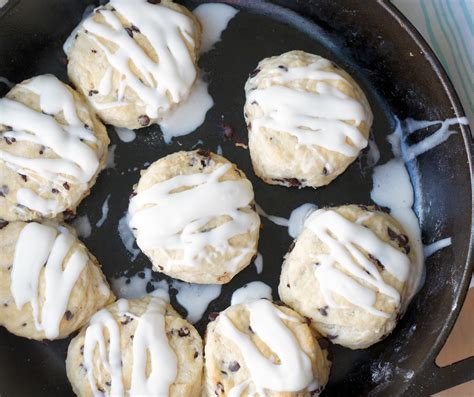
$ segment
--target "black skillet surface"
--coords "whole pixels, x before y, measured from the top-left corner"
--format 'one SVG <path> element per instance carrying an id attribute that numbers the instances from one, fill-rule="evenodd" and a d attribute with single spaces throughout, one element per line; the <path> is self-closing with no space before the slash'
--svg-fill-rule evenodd
<path id="1" fill-rule="evenodd" d="M 128 269 L 131 275 L 150 263 L 142 254 L 132 264 L 117 232 L 117 224 L 127 207 L 129 194 L 139 175 L 135 168 L 173 152 L 191 148 L 200 138 L 204 142 L 201 146 L 214 151 L 221 144 L 225 156 L 242 168 L 254 184 L 257 202 L 269 213 L 287 217 L 292 209 L 305 202 L 314 202 L 320 206 L 353 203 L 370 203 L 371 170 L 367 168 L 366 152 L 341 176 L 329 186 L 316 190 L 307 189 L 299 190 L 266 185 L 254 176 L 247 151 L 223 139 L 222 122 L 232 126 L 239 141 L 246 142 L 246 130 L 242 114 L 245 81 L 260 59 L 294 49 L 301 49 L 328 57 L 350 72 L 365 89 L 375 115 L 373 133 L 381 152 L 380 164 L 393 157 L 385 137 L 394 129 L 394 115 L 424 120 L 436 120 L 463 116 L 459 101 L 438 62 L 412 26 L 385 0 L 280 0 L 271 2 L 234 0 L 227 2 L 241 9 L 214 50 L 204 55 L 200 61 L 201 68 L 207 72 L 211 93 L 216 103 L 196 133 L 175 140 L 169 146 L 163 142 L 159 128 L 155 126 L 140 131 L 136 140 L 129 144 L 121 143 L 110 129 L 112 144 L 116 144 L 116 167 L 101 174 L 90 196 L 79 207 L 78 214 L 87 214 L 94 225 L 100 217 L 102 202 L 111 194 L 109 215 L 104 225 L 84 241 L 100 261 L 107 276 L 111 277 Z M 435 366 L 434 360 L 450 331 L 466 292 L 472 268 L 472 186 L 471 139 L 467 126 L 445 143 L 408 164 L 416 196 L 416 209 L 421 222 L 424 242 L 429 243 L 447 236 L 453 236 L 453 245 L 428 259 L 426 283 L 391 336 L 367 350 L 352 351 L 336 346 L 331 348 L 334 358 L 330 381 L 324 396 L 384 395 L 426 395 L 474 378 L 474 357 L 444 369 Z M 11 0 L 0 12 L 0 74 L 15 82 L 43 73 L 52 73 L 67 81 L 62 44 L 92 0 Z M 53 342 L 48 345 L 15 337 L 1 328 L 0 333 L 0 395 L 7 397 L 20 396 L 71 396 L 72 392 L 65 375 L 64 362 L 68 341 Z M 207 313 L 224 309 L 229 303 L 232 292 L 247 282 L 259 279 L 273 286 L 275 299 L 282 258 L 291 242 L 286 230 L 263 219 L 264 226 L 259 249 L 264 258 L 264 271 L 258 276 L 253 265 L 248 267 L 223 288 L 221 296 L 212 303 L 197 327 L 202 333 L 207 321 Z M 186 1 L 192 9 L 199 1 Z M 0 85 L 0 94 L 4 94 L 7 88 Z M 417 136 L 425 136 L 433 131 L 426 131 Z"/>

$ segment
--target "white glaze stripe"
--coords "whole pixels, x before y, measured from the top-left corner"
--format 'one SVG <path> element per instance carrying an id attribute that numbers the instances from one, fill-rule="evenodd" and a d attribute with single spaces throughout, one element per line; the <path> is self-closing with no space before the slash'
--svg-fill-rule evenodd
<path id="1" fill-rule="evenodd" d="M 249 232 L 259 226 L 258 216 L 254 213 L 247 213 L 239 210 L 248 206 L 254 198 L 252 186 L 248 180 L 226 181 L 218 181 L 231 167 L 231 163 L 219 167 L 211 173 L 204 173 L 188 175 L 180 175 L 155 185 L 140 193 L 131 200 L 129 209 L 131 214 L 130 227 L 136 229 L 137 243 L 144 250 L 162 248 L 184 250 L 184 256 L 183 261 L 185 265 L 192 266 L 196 264 L 198 259 L 206 256 L 205 247 L 210 246 L 221 252 L 234 249 L 229 245 L 229 239 L 235 236 Z M 230 220 L 209 231 L 198 232 L 213 219 L 220 216 L 230 216 Z M 233 267 L 249 252 L 240 248 L 236 256 L 228 266 Z M 170 193 L 182 187 L 189 187 L 189 189 L 175 193 Z"/>
<path id="2" fill-rule="evenodd" d="M 320 70 L 329 66 L 331 62 L 321 59 L 316 62 L 307 66 L 290 68 L 286 71 L 277 67 L 269 77 L 261 77 L 264 81 L 269 80 L 270 83 L 277 84 L 264 89 L 257 89 L 250 92 L 247 101 L 251 103 L 256 102 L 263 111 L 263 115 L 253 120 L 251 129 L 256 132 L 261 128 L 265 128 L 288 133 L 296 137 L 299 143 L 305 145 L 317 145 L 329 150 L 349 156 L 356 156 L 367 144 L 367 140 L 356 127 L 363 121 L 367 121 L 368 117 L 362 104 L 356 100 L 348 96 L 338 89 L 321 80 L 341 80 L 349 84 L 346 80 L 336 73 Z M 302 79 L 319 81 L 316 85 L 316 93 L 288 87 L 281 84 Z M 353 121 L 356 125 L 350 125 L 347 121 Z"/>
<path id="3" fill-rule="evenodd" d="M 59 325 L 66 311 L 70 295 L 73 288 L 88 260 L 87 254 L 82 250 L 74 250 L 64 264 L 65 259 L 70 251 L 75 239 L 65 228 L 56 229 L 52 227 L 30 222 L 22 230 L 17 241 L 12 271 L 11 290 L 17 307 L 21 308 L 25 303 L 31 303 L 36 329 L 44 331 L 46 339 L 55 339 L 59 334 Z M 44 267 L 44 301 L 40 310 L 38 285 L 43 267 Z"/>
<path id="4" fill-rule="evenodd" d="M 163 397 L 169 395 L 169 389 L 176 379 L 177 373 L 177 357 L 170 345 L 166 334 L 165 323 L 166 302 L 160 298 L 152 297 L 145 312 L 140 318 L 128 312 L 129 308 L 128 301 L 121 299 L 116 303 L 120 316 L 124 315 L 132 318 L 138 323 L 135 330 L 132 348 L 132 356 L 131 385 L 129 390 L 125 393 L 122 368 L 123 353 L 121 349 L 121 334 L 117 321 L 107 309 L 103 309 L 93 316 L 85 333 L 84 352 L 84 363 L 87 370 L 89 384 L 95 397 L 104 396 L 97 388 L 94 370 L 98 365 L 102 365 L 109 373 L 111 380 L 110 395 L 120 397 L 126 394 L 132 396 Z M 99 354 L 99 363 L 94 357 L 97 347 Z M 108 332 L 108 342 L 106 342 L 104 332 Z"/>
<path id="5" fill-rule="evenodd" d="M 263 299 L 245 305 L 250 315 L 250 326 L 255 333 L 281 361 L 277 365 L 263 355 L 248 335 L 238 330 L 224 312 L 220 317 L 220 323 L 223 335 L 237 345 L 243 357 L 247 368 L 260 396 L 266 395 L 265 390 L 280 392 L 289 392 L 306 391 L 310 385 L 315 385 L 311 362 L 309 358 L 301 348 L 292 332 L 282 320 L 296 321 L 283 313 L 267 300 Z"/>
<path id="6" fill-rule="evenodd" d="M 38 95 L 42 114 L 18 102 L 5 98 L 0 99 L 0 124 L 9 126 L 13 130 L 2 132 L 3 137 L 32 143 L 49 148 L 59 157 L 55 158 L 30 158 L 16 155 L 4 150 L 0 150 L 0 158 L 11 168 L 34 179 L 39 176 L 60 185 L 65 181 L 69 183 L 88 183 L 95 174 L 99 166 L 99 161 L 96 153 L 83 141 L 96 142 L 96 138 L 91 131 L 86 128 L 77 115 L 74 97 L 69 91 L 58 79 L 51 75 L 45 75 L 36 77 L 26 84 L 19 86 Z M 51 200 L 42 200 L 23 190 L 17 198 L 22 204 L 46 214 L 50 213 L 55 208 Z M 55 120 L 52 115 L 62 114 L 67 124 L 62 124 Z"/>
<path id="7" fill-rule="evenodd" d="M 161 5 L 149 3 L 145 0 L 111 0 L 109 4 L 133 26 L 137 28 L 148 40 L 151 46 L 157 55 L 158 62 L 154 61 L 126 31 L 115 13 L 106 9 L 97 9 L 105 21 L 100 23 L 93 20 L 93 15 L 83 22 L 83 29 L 88 31 L 92 40 L 105 54 L 114 71 L 120 73 L 122 83 L 117 96 L 117 102 L 121 104 L 126 86 L 134 91 L 146 108 L 146 112 L 151 118 L 156 118 L 160 110 L 169 110 L 173 102 L 178 103 L 187 98 L 196 77 L 196 69 L 192 58 L 185 44 L 186 39 L 191 45 L 195 45 L 193 37 L 195 28 L 192 20 L 185 15 Z M 100 85 L 100 94 L 110 92 L 109 76 L 110 72 L 106 69 Z M 115 52 L 105 45 L 98 38 L 104 39 L 116 45 Z M 133 63 L 140 75 L 136 75 L 129 66 Z"/>
<path id="8" fill-rule="evenodd" d="M 131 387 L 129 393 L 132 396 L 169 396 L 169 386 L 175 381 L 177 374 L 177 360 L 176 355 L 170 346 L 166 335 L 165 324 L 165 320 L 166 302 L 157 298 L 153 298 L 150 302 L 146 312 L 140 317 L 133 341 L 133 362 L 131 383 Z M 151 368 L 150 373 L 147 377 L 147 361 L 149 358 Z"/>
<path id="9" fill-rule="evenodd" d="M 88 381 L 94 397 L 103 397 L 103 393 L 97 389 L 96 380 L 94 373 L 94 364 L 98 365 L 97 360 L 94 356 L 97 347 L 100 354 L 98 358 L 100 363 L 108 371 L 111 380 L 110 395 L 119 397 L 124 396 L 124 389 L 122 375 L 122 360 L 120 331 L 118 325 L 113 316 L 107 309 L 102 309 L 91 318 L 90 323 L 86 330 L 84 344 L 84 363 L 87 374 Z M 106 343 L 104 332 L 107 330 L 108 338 L 108 343 Z"/>
<path id="10" fill-rule="evenodd" d="M 305 227 L 310 229 L 329 249 L 329 253 L 325 255 L 318 255 L 316 259 L 319 263 L 315 268 L 315 275 L 318 280 L 327 304 L 331 306 L 338 306 L 332 298 L 331 293 L 339 294 L 354 305 L 361 307 L 375 315 L 386 317 L 389 315 L 373 307 L 376 301 L 376 290 L 390 297 L 396 304 L 400 304 L 400 295 L 397 290 L 385 282 L 377 266 L 365 256 L 364 252 L 370 254 L 380 262 L 389 273 L 401 282 L 405 282 L 409 276 L 410 268 L 410 260 L 407 256 L 379 238 L 370 230 L 357 222 L 352 222 L 336 212 L 331 210 L 318 210 L 311 215 L 305 223 Z M 374 288 L 372 289 L 358 282 L 354 277 L 362 280 Z M 337 262 L 351 277 L 334 266 Z"/>

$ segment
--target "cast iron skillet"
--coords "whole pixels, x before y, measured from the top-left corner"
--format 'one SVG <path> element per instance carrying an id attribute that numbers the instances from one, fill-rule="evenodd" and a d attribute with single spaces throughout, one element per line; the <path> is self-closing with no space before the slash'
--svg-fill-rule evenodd
<path id="1" fill-rule="evenodd" d="M 242 168 L 254 184 L 257 202 L 269 213 L 286 216 L 298 205 L 312 201 L 321 206 L 353 203 L 370 204 L 371 170 L 366 167 L 366 153 L 332 184 L 317 190 L 298 190 L 266 185 L 253 175 L 247 151 L 236 147 L 232 141 L 225 141 L 222 134 L 222 122 L 234 127 L 238 141 L 246 142 L 246 130 L 242 114 L 245 81 L 260 59 L 294 49 L 301 49 L 330 58 L 354 75 L 367 94 L 375 115 L 373 133 L 381 152 L 380 164 L 393 157 L 385 137 L 394 129 L 394 117 L 436 120 L 463 116 L 463 111 L 450 83 L 436 58 L 417 32 L 386 0 L 278 0 L 273 2 L 234 0 L 228 2 L 242 10 L 231 22 L 215 50 L 203 56 L 199 64 L 208 74 L 211 92 L 216 104 L 199 130 L 168 145 L 163 142 L 158 127 L 152 126 L 140 132 L 137 139 L 129 144 L 120 143 L 110 128 L 112 143 L 116 145 L 116 167 L 101 174 L 90 196 L 81 204 L 78 214 L 88 214 L 93 224 L 100 218 L 102 202 L 111 194 L 109 215 L 104 225 L 84 241 L 101 262 L 108 278 L 128 270 L 131 275 L 150 263 L 142 254 L 132 263 L 117 234 L 117 223 L 127 207 L 129 193 L 139 174 L 134 168 L 181 149 L 189 149 L 201 138 L 205 149 L 215 150 L 220 143 L 225 156 Z M 426 283 L 393 333 L 386 339 L 367 350 L 353 351 L 332 345 L 333 367 L 325 396 L 366 395 L 427 395 L 471 379 L 474 375 L 474 357 L 440 370 L 434 361 L 456 319 L 467 290 L 472 269 L 472 179 L 471 138 L 467 127 L 463 126 L 446 143 L 419 157 L 409 168 L 416 195 L 416 209 L 422 226 L 424 243 L 429 243 L 448 236 L 453 236 L 453 245 L 428 259 Z M 83 11 L 93 0 L 11 0 L 0 12 L 0 74 L 15 82 L 43 73 L 53 73 L 67 82 L 64 54 L 61 50 L 62 43 L 80 19 Z M 0 395 L 5 396 L 72 396 L 65 372 L 64 362 L 68 340 L 44 344 L 15 337 L 0 328 Z M 207 313 L 227 308 L 233 290 L 256 278 L 273 286 L 275 300 L 282 257 L 291 243 L 286 230 L 265 220 L 259 249 L 264 258 L 264 272 L 259 276 L 252 265 L 223 288 L 221 296 L 212 303 L 197 327 L 203 333 L 207 321 Z M 199 1 L 186 1 L 192 9 Z M 423 131 L 418 137 L 426 136 L 433 131 Z M 183 309 L 173 300 L 175 306 L 184 314 Z"/>

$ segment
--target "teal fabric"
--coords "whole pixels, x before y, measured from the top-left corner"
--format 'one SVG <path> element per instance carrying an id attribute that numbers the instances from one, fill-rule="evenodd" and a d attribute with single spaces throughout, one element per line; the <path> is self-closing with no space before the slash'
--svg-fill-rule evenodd
<path id="1" fill-rule="evenodd" d="M 474 0 L 392 0 L 393 4 L 406 16 L 425 38 L 437 55 L 451 79 L 460 98 L 471 126 L 474 125 L 474 9 Z"/>

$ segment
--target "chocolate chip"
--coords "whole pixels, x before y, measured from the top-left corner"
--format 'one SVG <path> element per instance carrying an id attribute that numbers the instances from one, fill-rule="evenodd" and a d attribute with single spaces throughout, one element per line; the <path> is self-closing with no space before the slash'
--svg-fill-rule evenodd
<path id="1" fill-rule="evenodd" d="M 199 356 L 199 352 L 196 351 L 194 354 L 194 359 L 195 359 Z"/>
<path id="2" fill-rule="evenodd" d="M 64 214 L 64 220 L 68 221 L 72 220 L 76 217 L 76 213 L 74 211 L 70 210 L 65 210 L 63 214 Z"/>
<path id="3" fill-rule="evenodd" d="M 209 322 L 210 321 L 215 321 L 219 315 L 219 312 L 210 312 L 208 315 Z"/>
<path id="4" fill-rule="evenodd" d="M 91 52 L 95 54 L 96 52 L 97 54 L 97 50 L 93 49 L 91 49 Z"/>
<path id="5" fill-rule="evenodd" d="M 287 288 L 291 288 L 289 283 L 287 283 L 286 286 Z"/>
<path id="6" fill-rule="evenodd" d="M 128 27 L 127 27 L 125 28 L 124 28 L 128 35 L 132 38 L 133 38 L 133 34 L 134 34 L 132 29 Z"/>
<path id="7" fill-rule="evenodd" d="M 4 308 L 5 307 L 8 307 L 8 303 L 3 303 Z"/>
<path id="8" fill-rule="evenodd" d="M 148 126 L 150 123 L 150 118 L 146 115 L 142 115 L 138 117 L 138 121 L 141 126 Z"/>
<path id="9" fill-rule="evenodd" d="M 218 396 L 223 395 L 225 391 L 224 387 L 221 382 L 218 382 L 216 385 L 215 394 Z"/>
<path id="10" fill-rule="evenodd" d="M 296 240 L 293 240 L 289 247 L 288 252 L 286 253 L 291 253 L 295 246 L 296 242 Z"/>
<path id="11" fill-rule="evenodd" d="M 396 242 L 401 249 L 402 247 L 404 251 L 407 255 L 410 251 L 409 240 L 407 236 L 405 235 L 396 233 L 394 230 L 389 227 L 387 227 L 387 231 L 388 235 L 391 240 Z"/>
<path id="12" fill-rule="evenodd" d="M 69 321 L 74 317 L 74 316 L 70 310 L 67 310 L 64 315 L 65 315 L 66 320 Z"/>
<path id="13" fill-rule="evenodd" d="M 43 155 L 44 153 L 43 149 L 42 151 L 41 149 L 39 152 L 40 155 Z"/>
<path id="14" fill-rule="evenodd" d="M 90 126 L 86 123 L 84 123 L 84 128 L 86 129 L 90 129 Z"/>
<path id="15" fill-rule="evenodd" d="M 288 68 L 287 67 L 283 65 L 279 65 L 278 68 L 281 69 L 286 72 L 288 71 Z"/>
<path id="16" fill-rule="evenodd" d="M 127 278 L 125 281 L 126 284 L 130 284 L 131 283 L 131 279 Z"/>
<path id="17" fill-rule="evenodd" d="M 144 279 L 146 275 L 145 274 L 143 271 L 141 272 L 140 272 L 137 274 L 139 278 Z"/>
<path id="18" fill-rule="evenodd" d="M 53 194 L 58 194 L 59 192 L 59 190 L 55 188 L 52 188 L 51 190 Z"/>
<path id="19" fill-rule="evenodd" d="M 22 323 L 22 327 L 26 327 L 27 325 L 27 323 Z"/>
<path id="20" fill-rule="evenodd" d="M 237 361 L 233 361 L 229 363 L 229 370 L 232 372 L 236 372 L 240 369 L 240 365 Z"/>
<path id="21" fill-rule="evenodd" d="M 140 29 L 136 26 L 132 24 L 131 27 L 131 29 L 133 32 L 140 33 Z"/>
<path id="22" fill-rule="evenodd" d="M 27 182 L 28 181 L 28 177 L 27 176 L 23 174 L 19 174 L 21 178 L 22 178 L 24 182 Z"/>
<path id="23" fill-rule="evenodd" d="M 11 131 L 14 129 L 10 126 L 6 125 L 5 126 L 6 131 Z"/>
<path id="24" fill-rule="evenodd" d="M 159 270 L 162 271 L 164 270 L 164 267 L 160 265 L 158 265 Z"/>
<path id="25" fill-rule="evenodd" d="M 14 138 L 4 137 L 5 142 L 9 145 L 10 145 L 16 141 L 16 139 Z"/>
<path id="26" fill-rule="evenodd" d="M 251 326 L 249 324 L 248 329 L 252 334 L 254 334 L 254 332 Z"/>
<path id="27" fill-rule="evenodd" d="M 302 185 L 301 181 L 296 178 L 274 178 L 273 181 L 278 182 L 278 183 L 292 187 L 301 187 Z"/>
<path id="28" fill-rule="evenodd" d="M 64 182 L 63 185 L 63 186 L 66 190 L 70 190 L 70 184 L 69 186 L 68 182 Z"/>
<path id="29" fill-rule="evenodd" d="M 90 90 L 88 94 L 90 96 L 92 96 L 97 94 L 100 92 L 97 90 Z"/>
<path id="30" fill-rule="evenodd" d="M 327 316 L 328 314 L 327 312 L 328 306 L 324 306 L 324 307 L 318 309 L 318 310 L 322 316 Z"/>
<path id="31" fill-rule="evenodd" d="M 190 331 L 189 328 L 185 327 L 183 327 L 178 330 L 178 336 L 181 337 L 185 337 L 190 335 Z"/>
<path id="32" fill-rule="evenodd" d="M 2 185 L 0 188 L 0 197 L 6 197 L 4 196 L 8 195 L 9 191 L 9 187 L 6 185 Z"/>
<path id="33" fill-rule="evenodd" d="M 104 384 L 108 387 L 111 387 L 111 383 L 112 382 L 108 381 Z"/>
<path id="34" fill-rule="evenodd" d="M 382 269 L 386 268 L 383 265 L 376 257 L 369 253 L 368 256 L 370 260 Z"/>
<path id="35" fill-rule="evenodd" d="M 256 76 L 260 71 L 260 69 L 258 68 L 254 70 L 249 74 L 250 79 L 251 78 L 252 78 Z"/>
<path id="36" fill-rule="evenodd" d="M 322 172 L 323 175 L 328 175 L 328 171 L 326 167 L 323 167 Z"/>
<path id="37" fill-rule="evenodd" d="M 220 126 L 222 130 L 222 135 L 223 133 L 224 140 L 233 140 L 235 137 L 235 129 L 230 125 L 226 123 L 221 123 Z"/>
<path id="38" fill-rule="evenodd" d="M 390 214 L 390 209 L 388 207 L 384 207 L 377 205 L 374 206 L 374 207 L 376 211 L 383 212 L 389 214 Z"/>
<path id="39" fill-rule="evenodd" d="M 121 322 L 122 325 L 126 325 L 133 321 L 134 319 L 131 317 L 125 314 L 124 317 L 124 318 Z"/>
<path id="40" fill-rule="evenodd" d="M 251 105 L 258 105 L 258 102 L 255 100 L 251 102 Z"/>
<path id="41" fill-rule="evenodd" d="M 211 156 L 211 152 L 209 150 L 205 149 L 198 149 L 197 152 L 197 154 L 203 157 L 208 158 Z"/>
<path id="42" fill-rule="evenodd" d="M 153 292 L 155 289 L 155 288 L 151 282 L 148 282 L 146 286 L 146 292 L 149 293 Z"/>
<path id="43" fill-rule="evenodd" d="M 224 375 L 227 375 L 227 372 L 222 370 L 219 371 Z"/>
<path id="44" fill-rule="evenodd" d="M 328 340 L 324 338 L 318 338 L 317 341 L 321 349 L 324 350 L 328 349 L 328 348 L 330 344 Z"/>
<path id="45" fill-rule="evenodd" d="M 83 355 L 84 351 L 84 346 L 83 344 L 80 348 L 80 354 Z"/>
<path id="46" fill-rule="evenodd" d="M 319 262 L 315 262 L 314 265 L 316 267 L 317 267 L 321 264 Z"/>

